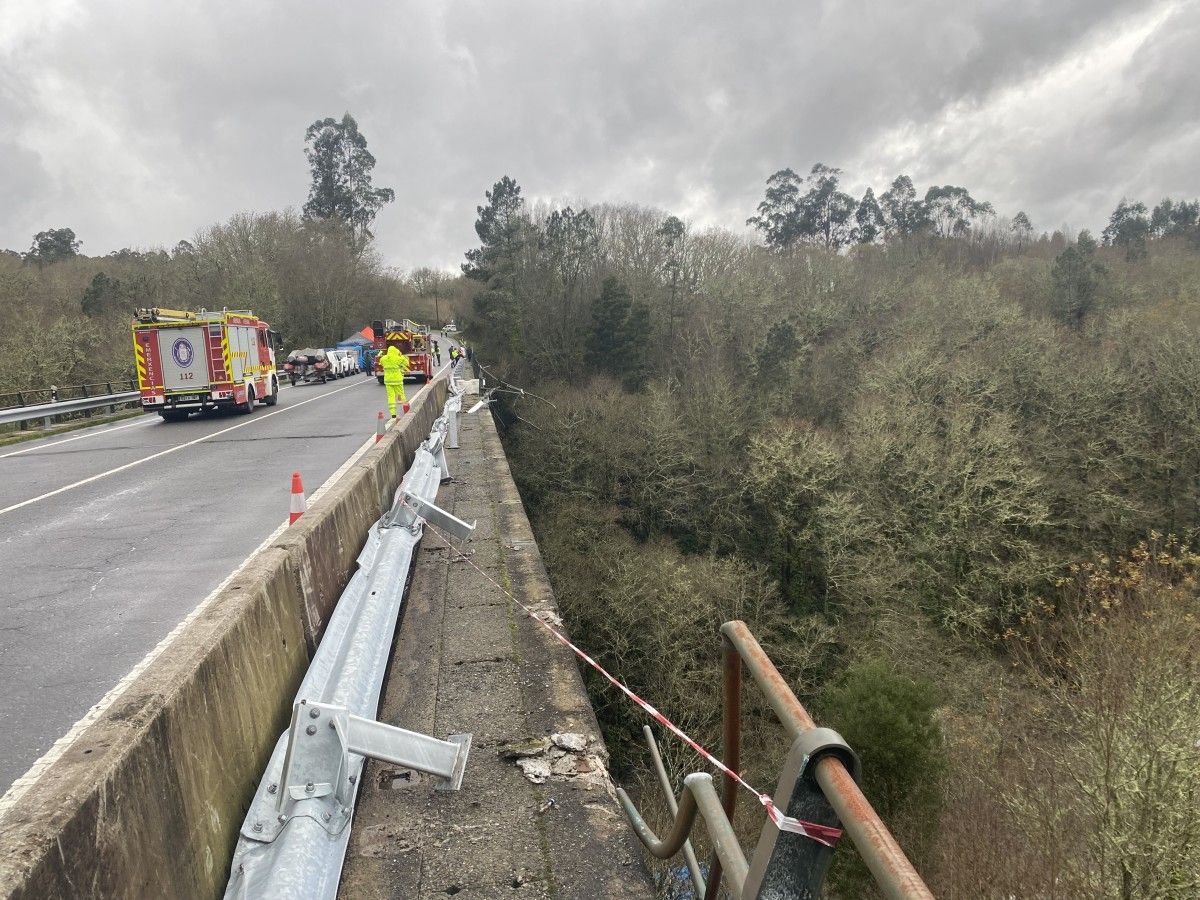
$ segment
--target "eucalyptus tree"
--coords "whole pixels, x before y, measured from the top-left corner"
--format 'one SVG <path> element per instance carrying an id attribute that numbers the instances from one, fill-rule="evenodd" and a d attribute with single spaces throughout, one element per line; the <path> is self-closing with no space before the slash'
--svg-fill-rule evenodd
<path id="1" fill-rule="evenodd" d="M 41 264 L 50 263 L 74 257 L 78 255 L 81 244 L 71 228 L 57 228 L 40 232 L 35 235 L 30 249 L 25 255 L 26 259 Z"/>
<path id="2" fill-rule="evenodd" d="M 1147 207 L 1142 202 L 1132 202 L 1122 198 L 1102 233 L 1103 242 L 1107 246 L 1121 247 L 1125 249 L 1127 259 L 1132 260 L 1146 256 L 1146 240 L 1152 232 L 1151 221 L 1147 214 Z"/>
<path id="3" fill-rule="evenodd" d="M 1184 236 L 1197 233 L 1200 222 L 1200 201 L 1173 200 L 1165 197 L 1152 211 L 1150 221 L 1151 229 L 1156 236 Z"/>
<path id="4" fill-rule="evenodd" d="M 929 223 L 927 206 L 922 200 L 918 199 L 912 179 L 906 175 L 899 175 L 892 183 L 888 190 L 883 193 L 880 198 L 885 224 L 885 233 L 890 238 L 902 238 L 914 236 L 925 230 Z"/>
<path id="5" fill-rule="evenodd" d="M 778 171 L 768 178 L 764 199 L 757 208 L 758 214 L 748 219 L 746 223 L 758 229 L 763 235 L 769 248 L 788 251 L 798 243 L 816 244 L 834 252 L 851 242 L 853 234 L 853 221 L 856 205 L 852 197 L 840 190 L 841 170 L 817 162 L 803 181 L 791 168 Z"/>
<path id="6" fill-rule="evenodd" d="M 929 187 L 924 200 L 929 220 L 935 232 L 944 238 L 965 236 L 977 220 L 995 214 L 991 203 L 976 201 L 965 187 L 949 185 Z"/>
<path id="7" fill-rule="evenodd" d="M 884 215 L 872 189 L 868 187 L 855 212 L 855 223 L 854 238 L 858 243 L 867 244 L 873 243 L 884 233 L 885 223 Z"/>
<path id="8" fill-rule="evenodd" d="M 305 138 L 305 154 L 311 168 L 311 184 L 308 198 L 303 208 L 305 218 L 339 222 L 349 228 L 356 249 L 362 250 L 373 236 L 370 227 L 383 204 L 395 201 L 393 189 L 373 187 L 372 173 L 377 161 L 368 149 L 366 139 L 352 115 L 347 111 L 340 121 L 330 118 L 320 119 L 308 127 Z"/>

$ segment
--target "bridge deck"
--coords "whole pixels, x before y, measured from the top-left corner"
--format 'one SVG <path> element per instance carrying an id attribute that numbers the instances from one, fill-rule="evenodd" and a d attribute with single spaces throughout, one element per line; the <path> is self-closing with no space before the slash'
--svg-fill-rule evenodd
<path id="1" fill-rule="evenodd" d="M 614 800 L 604 764 L 607 755 L 573 657 L 509 601 L 504 589 L 537 610 L 555 613 L 554 599 L 490 415 L 460 416 L 460 450 L 448 452 L 454 481 L 440 490 L 438 502 L 463 520 L 478 519 L 477 533 L 467 545 L 470 563 L 429 528 L 421 547 L 380 710 L 380 720 L 437 736 L 471 731 L 474 742 L 460 793 L 441 792 L 415 772 L 373 762 L 366 769 L 339 896 L 353 898 L 474 896 L 573 897 L 653 897 L 653 890 L 630 831 Z"/>

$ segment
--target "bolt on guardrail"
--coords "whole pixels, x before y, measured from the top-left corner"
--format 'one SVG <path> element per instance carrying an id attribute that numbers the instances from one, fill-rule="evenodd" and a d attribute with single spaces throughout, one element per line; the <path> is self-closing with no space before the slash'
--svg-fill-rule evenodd
<path id="1" fill-rule="evenodd" d="M 741 686 L 743 666 L 748 670 L 793 741 L 773 798 L 774 806 L 792 820 L 844 829 L 885 896 L 894 900 L 931 900 L 933 896 L 857 785 L 861 768 L 856 755 L 835 730 L 817 727 L 743 621 L 731 621 L 722 626 L 723 685 L 723 762 L 734 774 L 740 770 Z M 647 726 L 643 731 L 674 818 L 669 834 L 660 840 L 646 824 L 627 794 L 618 788 L 619 800 L 639 839 L 653 855 L 665 859 L 683 851 L 698 898 L 715 898 L 723 881 L 732 897 L 806 900 L 820 896 L 834 847 L 781 827 L 769 815 L 749 862 L 736 838 L 732 823 L 739 784 L 736 776 L 726 773 L 720 799 L 708 772 L 687 775 L 677 805 L 652 733 Z M 703 818 L 715 849 L 705 884 L 687 839 L 698 817 Z"/>

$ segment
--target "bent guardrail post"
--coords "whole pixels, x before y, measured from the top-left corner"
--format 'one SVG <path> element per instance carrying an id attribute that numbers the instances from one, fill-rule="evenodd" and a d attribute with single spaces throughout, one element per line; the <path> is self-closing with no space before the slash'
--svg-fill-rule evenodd
<path id="1" fill-rule="evenodd" d="M 675 817 L 669 837 L 661 840 L 650 830 L 625 792 L 618 788 L 618 798 L 639 839 L 654 856 L 666 859 L 683 850 L 698 898 L 718 896 L 713 879 L 706 889 L 687 840 L 697 814 L 702 816 L 722 868 L 724 879 L 731 896 L 748 900 L 813 900 L 821 896 L 823 883 L 832 858 L 833 848 L 802 835 L 783 830 L 768 816 L 749 866 L 734 833 L 732 822 L 725 812 L 708 773 L 693 773 L 686 776 L 678 809 L 663 770 L 659 777 L 666 790 L 668 806 Z M 812 767 L 824 754 L 835 754 L 858 774 L 858 758 L 840 736 L 829 728 L 818 728 L 802 734 L 793 744 L 774 795 L 775 807 L 792 818 L 819 825 L 838 827 L 840 823 L 812 777 Z M 656 761 L 660 755 L 648 726 L 643 729 Z"/>
<path id="2" fill-rule="evenodd" d="M 659 839 L 644 821 L 623 789 L 618 789 L 618 798 L 637 835 L 652 855 L 667 860 L 683 847 L 698 815 L 704 819 L 717 854 L 725 864 L 734 897 L 742 897 L 741 886 L 746 879 L 747 863 L 730 822 L 724 815 L 710 774 L 696 772 L 684 777 L 684 786 L 670 832 L 666 838 Z"/>
<path id="3" fill-rule="evenodd" d="M 669 811 L 673 817 L 678 814 L 678 805 L 656 741 L 651 728 L 643 725 L 643 735 L 651 755 L 653 765 L 668 806 Z M 698 898 L 703 898 L 705 886 L 704 878 L 690 840 L 684 842 L 681 850 L 688 868 L 688 873 Z"/>
<path id="4" fill-rule="evenodd" d="M 291 726 L 278 740 L 240 832 L 225 898 L 335 898 L 363 765 L 368 756 L 416 769 L 442 779 L 442 789 L 459 789 L 470 748 L 470 735 L 452 735 L 445 741 L 374 721 L 409 570 L 427 518 L 460 539 L 467 539 L 475 528 L 440 509 L 432 502 L 447 473 L 443 450 L 448 423 L 446 414 L 434 422 L 429 438 L 418 448 L 389 509 L 371 528 L 355 572 L 337 604 L 294 700 Z"/>

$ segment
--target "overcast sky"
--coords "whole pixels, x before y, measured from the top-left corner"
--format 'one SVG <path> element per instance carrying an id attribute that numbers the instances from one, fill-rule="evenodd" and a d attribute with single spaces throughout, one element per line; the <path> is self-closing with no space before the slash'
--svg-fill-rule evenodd
<path id="1" fill-rule="evenodd" d="M 169 246 L 236 212 L 302 206 L 309 188 L 303 131 L 315 119 L 352 112 L 378 161 L 375 185 L 395 188 L 397 198 L 375 221 L 379 248 L 390 265 L 455 267 L 474 237 L 475 209 L 494 180 L 509 173 L 531 200 L 634 202 L 661 207 L 695 223 L 743 229 L 771 172 L 788 165 L 804 173 L 817 161 L 843 168 L 848 191 L 883 190 L 896 174 L 909 173 L 921 190 L 932 182 L 961 184 L 1008 216 L 1024 208 L 1038 229 L 1101 227 L 1122 195 L 1153 203 L 1164 196 L 1200 196 L 1200 0 L 911 0 L 907 2 L 656 2 L 649 0 L 402 2 L 208 0 L 0 0 L 0 246 L 26 250 L 35 231 L 72 226 L 90 255 L 125 247 Z"/>

